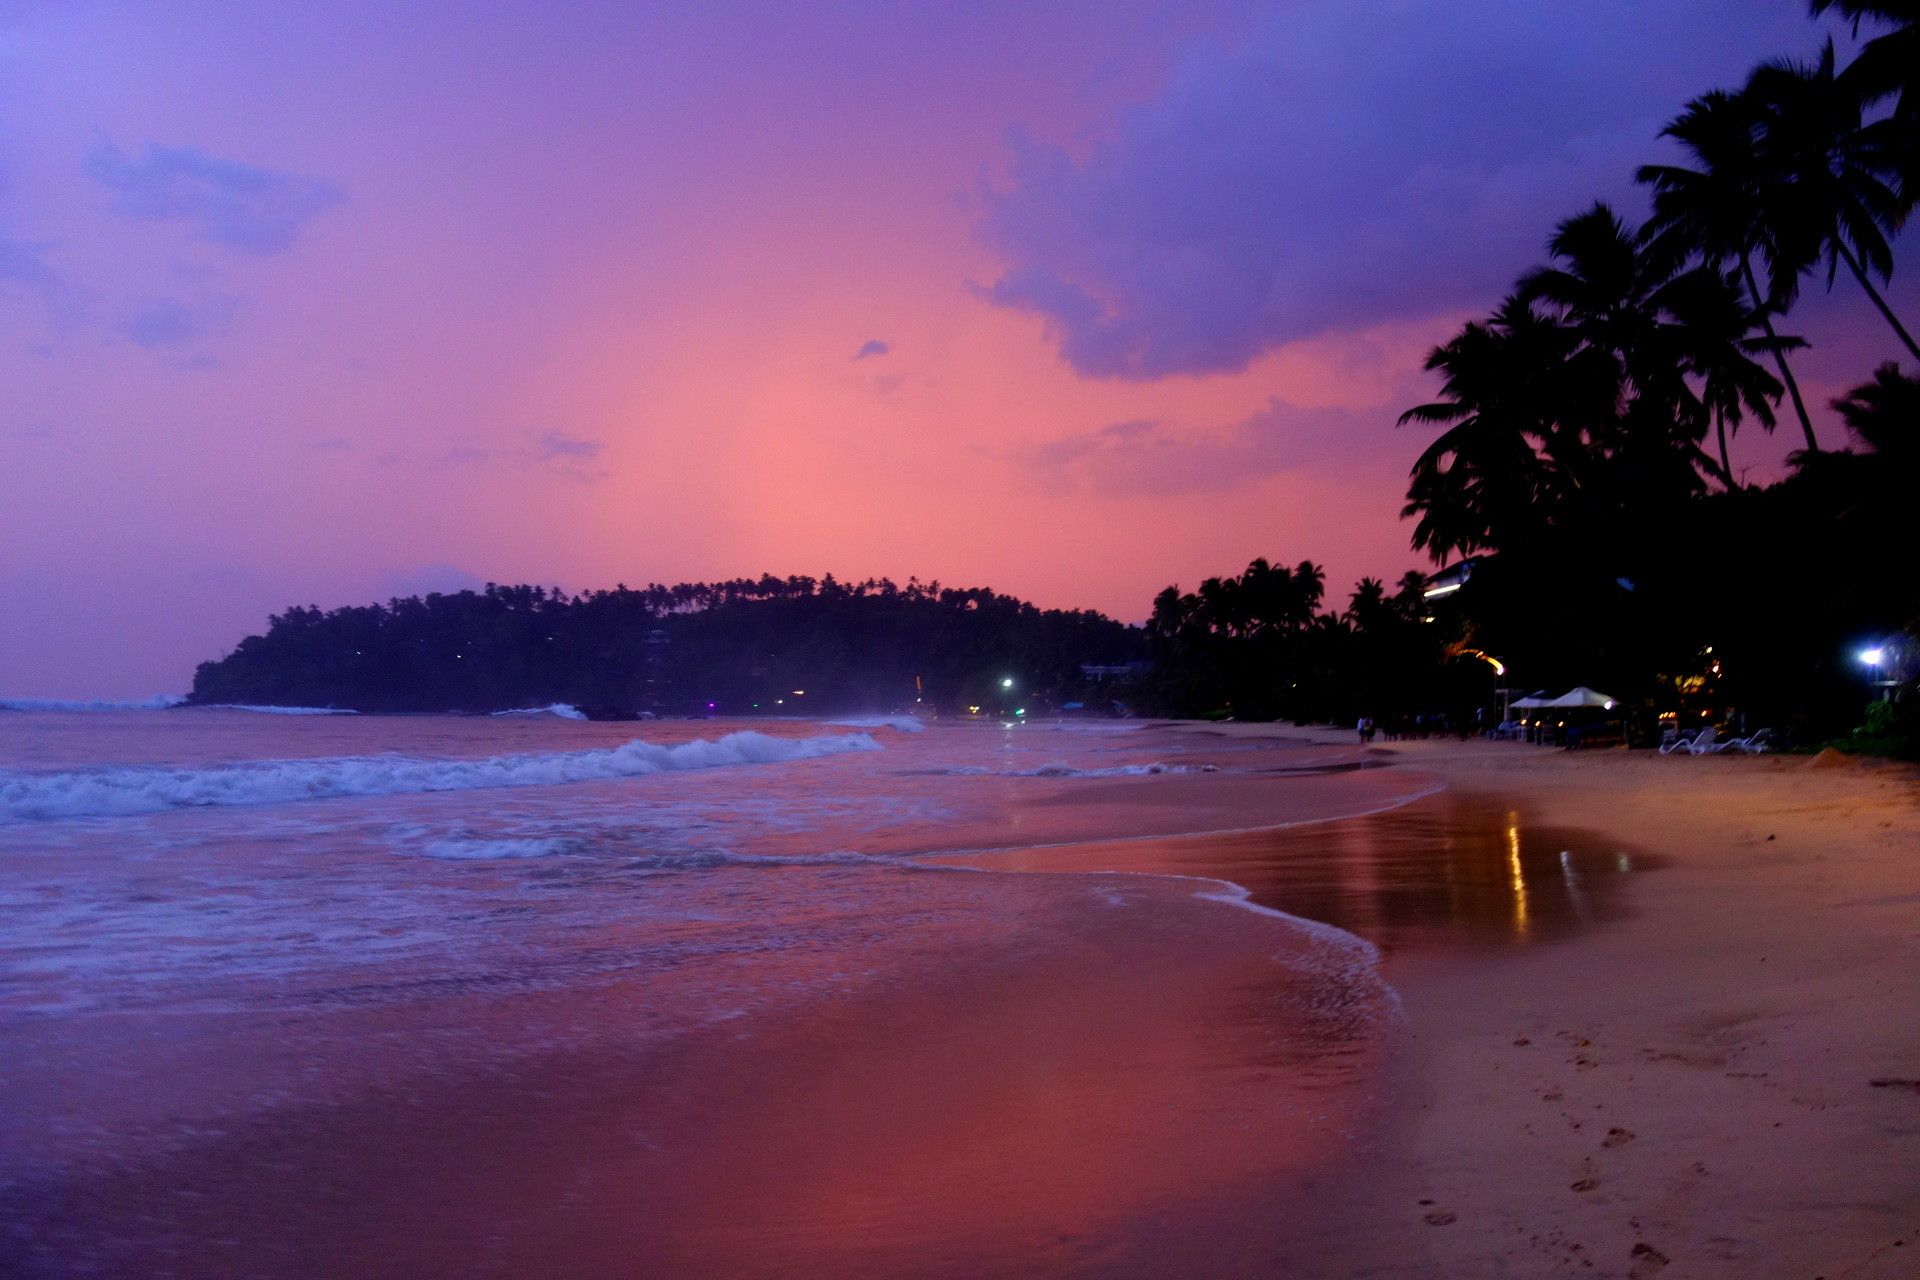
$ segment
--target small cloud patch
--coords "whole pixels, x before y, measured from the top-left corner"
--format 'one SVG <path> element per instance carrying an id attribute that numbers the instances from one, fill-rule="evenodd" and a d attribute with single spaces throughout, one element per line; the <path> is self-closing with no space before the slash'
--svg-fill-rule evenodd
<path id="1" fill-rule="evenodd" d="M 115 194 L 114 208 L 125 217 L 141 221 L 167 221 L 185 224 L 196 239 L 256 255 L 267 255 L 288 250 L 313 216 L 345 200 L 344 191 L 330 182 L 300 175 L 280 173 L 216 157 L 196 147 L 171 147 L 149 142 L 137 156 L 130 156 L 104 139 L 85 156 L 84 170 Z"/>
<path id="2" fill-rule="evenodd" d="M 852 358 L 856 362 L 865 359 L 884 356 L 890 353 L 891 348 L 888 343 L 876 339 L 865 342 Z"/>
<path id="3" fill-rule="evenodd" d="M 1240 489 L 1274 475 L 1322 462 L 1353 432 L 1375 430 L 1380 424 L 1355 411 L 1343 409 L 1305 409 L 1275 398 L 1262 410 L 1237 423 L 1207 431 L 1180 431 L 1154 420 L 1126 421 L 1027 448 L 1013 456 L 1050 492 L 1086 492 L 1102 496 L 1164 496 Z"/>
<path id="4" fill-rule="evenodd" d="M 600 441 L 570 437 L 557 432 L 547 432 L 538 439 L 533 450 L 534 459 L 541 461 L 560 459 L 592 460 L 599 457 L 605 446 Z"/>

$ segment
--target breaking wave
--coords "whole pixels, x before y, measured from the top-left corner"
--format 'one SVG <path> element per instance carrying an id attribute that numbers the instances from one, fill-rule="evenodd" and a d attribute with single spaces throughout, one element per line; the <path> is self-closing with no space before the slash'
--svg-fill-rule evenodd
<path id="1" fill-rule="evenodd" d="M 303 716 L 356 715 L 357 711 L 349 709 L 269 705 L 235 704 L 199 704 L 206 710 L 232 710 L 268 714 Z"/>
<path id="2" fill-rule="evenodd" d="M 750 764 L 768 764 L 883 748 L 865 733 L 791 739 L 744 730 L 713 741 L 703 739 L 667 747 L 635 740 L 616 748 L 458 760 L 439 760 L 390 756 L 280 760 L 197 768 L 119 767 L 97 771 L 27 774 L 0 772 L 0 824 L 49 819 L 126 816 L 197 806 L 243 806 L 328 798 L 538 786 L 617 779 L 664 772 Z"/>
<path id="3" fill-rule="evenodd" d="M 587 716 L 571 704 L 555 703 L 546 706 L 498 711 L 490 713 L 495 717 L 531 717 L 549 715 L 568 720 L 587 720 Z"/>
<path id="4" fill-rule="evenodd" d="M 185 700 L 181 694 L 163 694 L 141 701 L 72 700 L 29 698 L 0 698 L 0 710 L 29 711 L 90 711 L 161 710 L 176 706 Z"/>
<path id="5" fill-rule="evenodd" d="M 926 726 L 922 720 L 914 716 L 903 715 L 899 716 L 868 717 L 828 720 L 824 722 L 835 726 L 865 728 L 891 728 L 906 732 L 923 732 Z"/>

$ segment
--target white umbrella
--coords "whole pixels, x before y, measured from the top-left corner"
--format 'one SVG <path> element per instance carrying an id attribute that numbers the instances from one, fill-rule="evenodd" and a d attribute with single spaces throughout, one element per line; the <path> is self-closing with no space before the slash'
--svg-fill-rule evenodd
<path id="1" fill-rule="evenodd" d="M 1562 708 L 1591 707 L 1613 708 L 1617 701 L 1609 696 L 1582 685 L 1557 698 L 1538 704 L 1545 707 Z"/>
<path id="2" fill-rule="evenodd" d="M 1540 690 L 1529 696 L 1514 701 L 1510 704 L 1513 709 L 1535 709 L 1555 705 L 1546 698 L 1545 690 Z"/>

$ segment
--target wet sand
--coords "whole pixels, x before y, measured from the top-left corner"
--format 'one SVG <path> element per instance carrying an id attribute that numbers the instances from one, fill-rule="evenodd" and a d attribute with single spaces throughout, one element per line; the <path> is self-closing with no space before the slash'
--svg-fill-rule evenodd
<path id="1" fill-rule="evenodd" d="M 1388 965 L 1409 1017 L 1396 1118 L 1374 1156 L 1365 1230 L 1333 1243 L 1321 1275 L 1405 1278 L 1579 1276 L 1719 1280 L 1895 1280 L 1920 1275 L 1920 1086 L 1873 1083 L 1920 1079 L 1920 818 L 1914 769 L 1891 765 L 1812 769 L 1804 758 L 1669 758 L 1617 751 L 1569 753 L 1501 743 L 1393 743 L 1398 761 L 1514 805 L 1544 826 L 1593 830 L 1662 861 L 1660 870 L 1632 878 L 1600 927 L 1502 956 L 1428 953 L 1420 964 Z"/>

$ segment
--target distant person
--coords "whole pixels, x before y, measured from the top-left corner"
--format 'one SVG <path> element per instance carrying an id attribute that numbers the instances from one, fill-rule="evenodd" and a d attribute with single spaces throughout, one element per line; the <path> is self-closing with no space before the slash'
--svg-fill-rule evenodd
<path id="1" fill-rule="evenodd" d="M 1374 721 L 1370 717 L 1362 716 L 1358 721 L 1356 725 L 1359 741 L 1363 746 L 1372 743 L 1375 731 Z"/>

